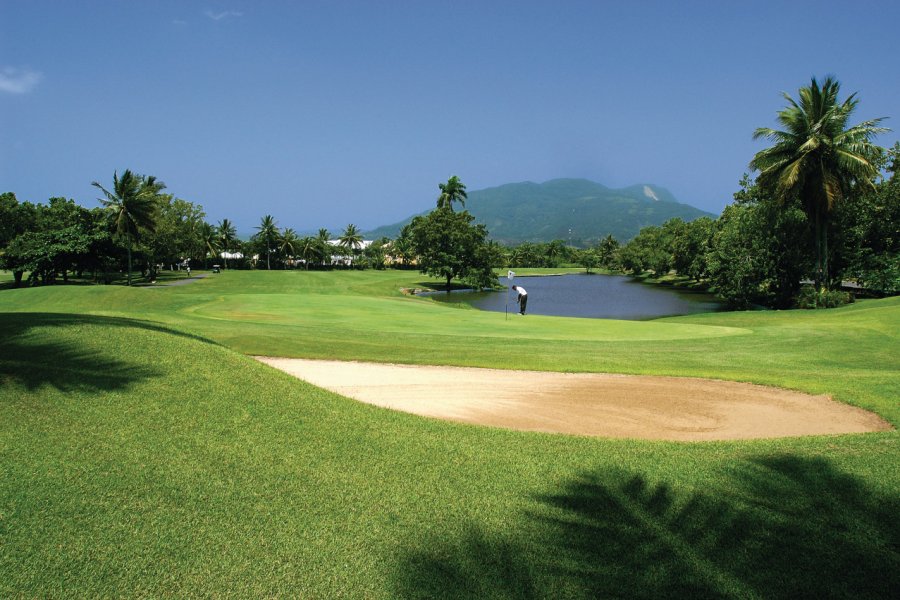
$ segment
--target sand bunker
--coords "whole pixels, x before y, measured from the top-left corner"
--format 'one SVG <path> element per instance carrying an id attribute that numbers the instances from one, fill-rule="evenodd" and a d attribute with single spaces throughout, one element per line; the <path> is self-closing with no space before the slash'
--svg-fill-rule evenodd
<path id="1" fill-rule="evenodd" d="M 891 429 L 889 424 L 873 413 L 833 401 L 827 396 L 818 396 L 752 384 L 691 378 L 617 375 L 611 374 L 573 374 L 469 368 L 420 366 L 257 357 L 261 361 L 311 383 L 359 401 L 416 414 L 462 422 L 514 429 L 609 437 L 690 441 L 741 439 L 868 432 Z"/>

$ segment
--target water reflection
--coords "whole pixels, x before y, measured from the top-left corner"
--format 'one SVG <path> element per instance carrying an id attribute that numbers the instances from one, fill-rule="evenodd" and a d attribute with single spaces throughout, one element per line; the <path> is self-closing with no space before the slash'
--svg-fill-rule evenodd
<path id="1" fill-rule="evenodd" d="M 514 283 L 525 288 L 529 295 L 527 310 L 529 314 L 562 316 L 640 320 L 670 316 L 692 314 L 724 310 L 724 305 L 707 293 L 675 289 L 641 283 L 626 276 L 573 274 L 559 276 L 515 277 Z M 448 294 L 444 292 L 433 292 L 426 294 L 442 302 L 463 302 L 483 310 L 515 313 L 517 309 L 515 301 L 515 292 L 481 292 L 459 291 Z M 507 279 L 503 276 L 500 280 L 502 286 L 508 287 Z"/>

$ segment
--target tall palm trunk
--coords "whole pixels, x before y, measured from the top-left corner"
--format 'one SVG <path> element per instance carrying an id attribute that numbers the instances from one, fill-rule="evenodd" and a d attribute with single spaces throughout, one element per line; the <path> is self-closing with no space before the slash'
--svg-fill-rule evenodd
<path id="1" fill-rule="evenodd" d="M 820 291 L 829 289 L 830 283 L 828 276 L 827 236 L 828 224 L 825 209 L 821 204 L 817 204 L 814 209 L 815 219 L 816 271 L 815 272 L 815 288 Z"/>
<path id="2" fill-rule="evenodd" d="M 129 242 L 127 246 L 127 285 L 131 286 L 132 259 L 132 244 L 129 238 Z"/>

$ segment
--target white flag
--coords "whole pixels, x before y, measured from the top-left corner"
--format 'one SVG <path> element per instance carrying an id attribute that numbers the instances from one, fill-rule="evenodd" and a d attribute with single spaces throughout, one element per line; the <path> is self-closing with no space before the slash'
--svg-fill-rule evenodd
<path id="1" fill-rule="evenodd" d="M 507 278 L 508 276 L 508 280 L 513 280 L 515 275 L 515 274 L 513 271 L 509 270 L 508 273 Z"/>

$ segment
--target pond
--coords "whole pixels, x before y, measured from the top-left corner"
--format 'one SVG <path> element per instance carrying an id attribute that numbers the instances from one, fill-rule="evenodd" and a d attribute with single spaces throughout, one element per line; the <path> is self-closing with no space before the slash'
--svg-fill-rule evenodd
<path id="1" fill-rule="evenodd" d="M 726 308 L 709 293 L 677 289 L 642 283 L 629 277 L 612 275 L 570 274 L 572 275 L 530 277 L 516 276 L 512 283 L 524 287 L 528 293 L 527 313 L 541 315 L 640 320 L 671 316 L 720 311 Z M 449 294 L 445 292 L 428 292 L 428 296 L 443 302 L 462 302 L 483 310 L 516 313 L 515 291 L 486 292 L 456 291 Z M 508 288 L 507 278 L 500 277 L 500 284 Z"/>

